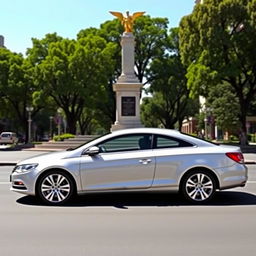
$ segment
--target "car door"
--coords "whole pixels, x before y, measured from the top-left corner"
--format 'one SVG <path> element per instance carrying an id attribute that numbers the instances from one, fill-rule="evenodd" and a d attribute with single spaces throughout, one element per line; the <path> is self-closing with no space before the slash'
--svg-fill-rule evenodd
<path id="1" fill-rule="evenodd" d="M 191 149 L 195 146 L 190 143 L 177 138 L 161 135 L 155 135 L 154 138 L 153 149 L 154 147 L 154 154 L 156 158 L 156 165 L 154 181 L 152 187 L 176 187 L 178 183 L 178 178 L 181 171 L 182 173 L 182 165 L 190 159 L 191 155 Z"/>
<path id="2" fill-rule="evenodd" d="M 95 145 L 100 148 L 100 153 L 93 156 L 85 155 L 81 157 L 80 171 L 83 190 L 113 190 L 136 189 L 142 189 L 151 187 L 153 181 L 155 169 L 155 157 L 153 156 L 152 145 L 152 135 L 148 134 L 130 134 L 115 137 Z"/>

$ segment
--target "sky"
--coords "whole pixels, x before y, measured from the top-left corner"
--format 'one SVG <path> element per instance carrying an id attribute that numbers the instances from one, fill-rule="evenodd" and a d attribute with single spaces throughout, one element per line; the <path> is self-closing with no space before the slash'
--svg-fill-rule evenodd
<path id="1" fill-rule="evenodd" d="M 169 19 L 169 27 L 175 27 L 179 25 L 179 22 L 182 17 L 191 13 L 194 5 L 194 0 L 105 0 L 0 0 L 0 35 L 3 35 L 5 39 L 5 46 L 12 51 L 25 54 L 27 48 L 32 47 L 31 38 L 42 39 L 48 33 L 56 33 L 64 38 L 75 39 L 78 32 L 82 29 L 93 27 L 99 28 L 100 25 L 106 21 L 115 18 L 108 11 L 116 11 L 124 13 L 129 10 L 131 13 L 139 11 L 144 11 L 152 17 L 163 17 Z"/>

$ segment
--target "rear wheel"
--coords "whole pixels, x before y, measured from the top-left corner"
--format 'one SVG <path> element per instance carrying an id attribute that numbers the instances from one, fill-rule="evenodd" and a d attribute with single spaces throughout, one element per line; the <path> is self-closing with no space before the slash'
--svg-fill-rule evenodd
<path id="1" fill-rule="evenodd" d="M 213 196 L 216 190 L 216 182 L 214 178 L 211 174 L 206 171 L 202 170 L 196 170 L 192 172 L 191 172 L 187 175 L 185 177 L 182 182 L 181 187 L 181 191 L 186 199 L 192 202 L 197 203 L 203 203 L 209 201 Z"/>
<path id="2" fill-rule="evenodd" d="M 41 178 L 38 184 L 38 188 L 37 189 L 39 197 L 46 203 L 52 205 L 59 205 L 64 204 L 68 201 L 70 200 L 74 193 L 74 186 L 73 182 L 69 176 L 64 172 L 56 170 L 57 171 L 53 170 L 53 171 L 48 172 L 44 175 Z"/>

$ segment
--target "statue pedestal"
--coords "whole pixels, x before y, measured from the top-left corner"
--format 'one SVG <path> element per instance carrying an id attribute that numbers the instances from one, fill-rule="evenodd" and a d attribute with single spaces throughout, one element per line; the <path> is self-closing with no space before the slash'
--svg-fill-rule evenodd
<path id="1" fill-rule="evenodd" d="M 140 99 L 141 89 L 143 85 L 140 83 L 117 83 L 113 85 L 113 89 L 116 93 L 116 120 L 114 124 L 112 125 L 111 130 L 112 131 L 123 129 L 132 128 L 136 128 L 143 127 L 140 120 Z"/>
<path id="2" fill-rule="evenodd" d="M 116 120 L 111 129 L 112 131 L 117 130 L 130 128 L 134 128 L 143 127 L 140 120 L 140 101 L 141 89 L 143 86 L 135 75 L 134 68 L 134 50 L 135 42 L 134 38 L 133 33 L 129 32 L 124 32 L 121 39 L 122 51 L 122 73 L 118 79 L 116 84 L 113 84 L 113 89 L 116 93 Z"/>

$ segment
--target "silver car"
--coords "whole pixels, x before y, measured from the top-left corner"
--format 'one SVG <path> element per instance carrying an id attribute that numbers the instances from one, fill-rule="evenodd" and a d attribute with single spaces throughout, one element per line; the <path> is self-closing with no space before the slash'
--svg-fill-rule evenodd
<path id="1" fill-rule="evenodd" d="M 104 192 L 143 191 L 170 191 L 181 192 L 185 198 L 194 203 L 202 203 L 211 199 L 216 191 L 245 185 L 247 180 L 247 169 L 244 163 L 243 155 L 238 147 L 216 145 L 208 142 L 173 130 L 149 128 L 140 128 L 116 131 L 96 139 L 73 150 L 45 154 L 19 162 L 15 167 L 11 175 L 12 186 L 11 190 L 25 194 L 37 196 L 48 204 L 57 205 L 65 203 L 77 194 Z"/>
<path id="2" fill-rule="evenodd" d="M 0 135 L 0 144 L 16 144 L 18 143 L 18 139 L 16 133 L 10 132 L 2 132 Z"/>

